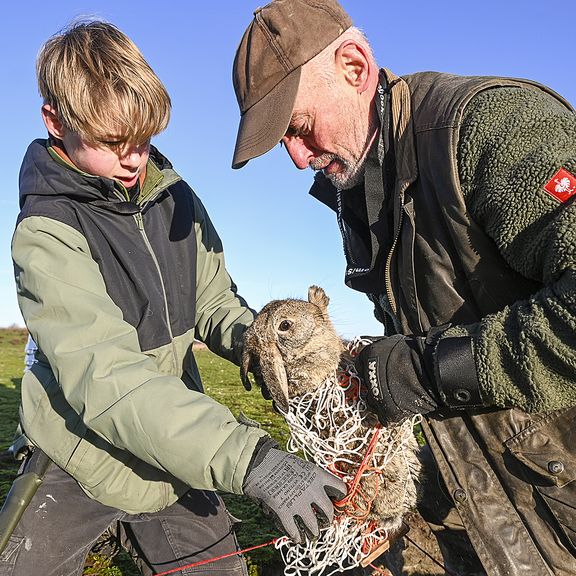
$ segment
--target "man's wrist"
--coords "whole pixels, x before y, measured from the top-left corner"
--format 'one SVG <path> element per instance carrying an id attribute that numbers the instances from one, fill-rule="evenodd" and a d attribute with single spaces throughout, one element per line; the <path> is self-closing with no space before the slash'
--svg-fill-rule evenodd
<path id="1" fill-rule="evenodd" d="M 463 410 L 481 407 L 485 405 L 481 395 L 479 382 L 473 354 L 472 338 L 468 336 L 456 336 L 439 339 L 435 347 L 434 355 L 435 371 L 435 381 L 441 402 L 450 408 Z"/>

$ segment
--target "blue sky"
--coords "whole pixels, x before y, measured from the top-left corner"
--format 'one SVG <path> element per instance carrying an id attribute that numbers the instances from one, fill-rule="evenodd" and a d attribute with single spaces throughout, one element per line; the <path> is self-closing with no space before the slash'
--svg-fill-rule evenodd
<path id="1" fill-rule="evenodd" d="M 348 337 L 360 334 L 381 334 L 381 328 L 373 318 L 372 307 L 362 294 L 355 293 L 343 285 L 344 262 L 339 234 L 333 214 L 307 195 L 313 173 L 296 170 L 283 149 L 277 148 L 238 171 L 230 168 L 239 114 L 231 81 L 231 67 L 235 49 L 258 3 L 245 0 L 223 0 L 219 2 L 84 0 L 47 2 L 10 0 L 2 5 L 3 28 L 0 45 L 3 79 L 0 100 L 6 129 L 2 145 L 3 190 L 0 199 L 0 326 L 23 325 L 16 300 L 9 244 L 18 211 L 18 169 L 30 140 L 46 135 L 39 115 L 40 103 L 35 81 L 35 57 L 42 43 L 74 17 L 93 15 L 115 23 L 135 41 L 172 95 L 173 111 L 170 127 L 154 141 L 203 200 L 223 240 L 229 269 L 243 296 L 257 309 L 273 298 L 305 297 L 309 284 L 320 284 L 331 298 L 330 311 L 339 332 Z M 371 40 L 378 63 L 401 75 L 428 69 L 467 75 L 500 75 L 529 78 L 545 83 L 576 104 L 573 21 L 576 15 L 575 0 L 551 0 L 542 3 L 531 0 L 487 0 L 471 3 L 447 0 L 426 1 L 342 0 L 342 4 Z"/>

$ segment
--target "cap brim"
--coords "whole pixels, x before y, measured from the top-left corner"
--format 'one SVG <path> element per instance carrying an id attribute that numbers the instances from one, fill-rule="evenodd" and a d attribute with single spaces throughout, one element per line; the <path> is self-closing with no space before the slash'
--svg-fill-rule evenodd
<path id="1" fill-rule="evenodd" d="M 301 67 L 298 67 L 280 82 L 263 98 L 246 111 L 241 117 L 232 164 L 233 169 L 241 168 L 250 160 L 266 153 L 279 143 L 289 126 L 300 81 Z"/>

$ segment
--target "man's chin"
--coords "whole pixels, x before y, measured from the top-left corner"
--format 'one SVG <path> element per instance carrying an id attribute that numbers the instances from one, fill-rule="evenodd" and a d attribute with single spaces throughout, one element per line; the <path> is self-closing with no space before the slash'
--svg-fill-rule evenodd
<path id="1" fill-rule="evenodd" d="M 324 175 L 327 177 L 337 190 L 341 191 L 350 189 L 355 187 L 363 182 L 364 174 L 362 169 L 351 174 L 347 172 L 332 173 L 330 174 L 324 171 Z"/>

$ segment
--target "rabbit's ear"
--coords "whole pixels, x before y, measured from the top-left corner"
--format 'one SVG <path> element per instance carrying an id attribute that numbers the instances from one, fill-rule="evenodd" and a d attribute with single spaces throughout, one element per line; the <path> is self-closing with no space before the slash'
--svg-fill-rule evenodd
<path id="1" fill-rule="evenodd" d="M 288 382 L 284 362 L 279 350 L 274 344 L 268 349 L 266 354 L 260 356 L 259 361 L 262 378 L 272 397 L 278 407 L 286 413 L 288 410 L 288 402 L 289 398 L 288 391 Z"/>
<path id="2" fill-rule="evenodd" d="M 313 304 L 317 306 L 321 309 L 323 313 L 327 313 L 328 306 L 329 302 L 329 298 L 321 287 L 313 285 L 308 288 L 308 301 Z"/>
<path id="3" fill-rule="evenodd" d="M 253 361 L 252 354 L 248 352 L 244 349 L 242 356 L 242 363 L 240 369 L 240 375 L 242 383 L 244 387 L 247 391 L 250 391 L 252 386 L 251 382 L 247 373 L 251 370 Z"/>
<path id="4" fill-rule="evenodd" d="M 252 372 L 256 382 L 263 390 L 264 398 L 274 400 L 278 407 L 285 411 L 288 411 L 288 382 L 283 359 L 278 349 L 274 345 L 261 355 L 249 352 L 245 348 L 242 355 L 242 363 L 240 369 L 241 380 L 246 390 L 251 390 L 251 382 L 247 372 Z M 263 389 L 267 389 L 267 394 Z"/>

